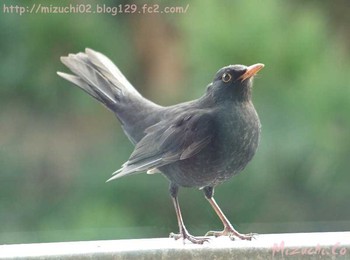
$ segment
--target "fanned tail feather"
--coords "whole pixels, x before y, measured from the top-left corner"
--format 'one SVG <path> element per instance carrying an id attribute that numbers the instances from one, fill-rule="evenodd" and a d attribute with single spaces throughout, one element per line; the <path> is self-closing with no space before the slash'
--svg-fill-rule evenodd
<path id="1" fill-rule="evenodd" d="M 104 55 L 91 49 L 87 48 L 84 53 L 70 54 L 67 56 L 61 58 L 62 63 L 68 67 L 75 75 L 73 75 L 61 72 L 57 72 L 58 75 L 74 84 L 105 105 L 105 106 L 113 111 L 117 109 L 117 104 L 123 97 L 132 95 L 134 97 L 139 97 L 141 96 L 125 77 L 113 62 L 111 61 Z"/>

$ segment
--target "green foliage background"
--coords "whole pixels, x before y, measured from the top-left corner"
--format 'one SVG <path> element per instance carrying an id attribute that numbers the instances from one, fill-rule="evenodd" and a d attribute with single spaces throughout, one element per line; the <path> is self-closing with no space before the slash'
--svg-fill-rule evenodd
<path id="1" fill-rule="evenodd" d="M 218 69 L 228 64 L 240 63 L 249 65 L 262 61 L 266 66 L 255 80 L 254 101 L 263 125 L 262 140 L 256 156 L 244 172 L 216 189 L 216 199 L 234 225 L 242 232 L 268 233 L 349 230 L 350 220 L 349 196 L 350 166 L 350 38 L 348 22 L 349 3 L 345 1 L 280 1 L 274 0 L 224 1 L 176 0 L 152 2 L 161 6 L 190 6 L 186 14 L 120 14 L 116 16 L 104 14 L 25 14 L 21 16 L 2 12 L 0 20 L 0 243 L 15 243 L 129 238 L 167 236 L 170 231 L 177 231 L 176 217 L 168 193 L 168 182 L 163 176 L 141 174 L 106 184 L 105 180 L 126 160 L 132 149 L 113 114 L 85 94 L 58 77 L 56 71 L 65 69 L 59 60 L 60 56 L 81 51 L 87 46 L 102 52 L 114 61 L 136 87 L 147 97 L 165 106 L 199 97 Z M 147 38 L 155 51 L 175 52 L 181 62 L 179 79 L 159 86 L 152 85 L 146 80 L 148 63 L 143 62 L 137 49 Z M 183 189 L 180 194 L 180 202 L 188 229 L 195 234 L 203 234 L 210 229 L 222 229 L 219 221 L 199 190 Z M 59 5 L 97 3 L 113 6 L 133 3 L 126 1 L 63 1 L 3 1 L 7 5 L 29 5 L 36 3 Z M 157 28 L 147 25 L 147 16 L 157 16 L 158 20 L 170 28 L 157 34 L 162 40 L 173 34 L 170 47 L 152 38 Z M 165 69 L 173 61 L 164 56 Z M 135 1 L 140 6 L 145 2 Z"/>

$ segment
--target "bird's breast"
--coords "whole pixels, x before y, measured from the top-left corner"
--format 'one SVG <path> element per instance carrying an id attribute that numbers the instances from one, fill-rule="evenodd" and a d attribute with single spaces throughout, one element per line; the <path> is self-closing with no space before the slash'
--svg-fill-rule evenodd
<path id="1" fill-rule="evenodd" d="M 222 159 L 222 167 L 218 171 L 217 176 L 218 180 L 230 178 L 231 176 L 236 174 L 243 170 L 248 163 L 253 158 L 259 143 L 261 126 L 258 116 L 252 104 L 248 104 L 247 106 L 233 108 L 229 116 L 226 112 L 224 118 L 221 119 L 222 123 L 221 127 L 219 127 L 217 142 L 219 147 L 217 150 L 219 155 Z"/>
<path id="2" fill-rule="evenodd" d="M 248 107 L 236 107 L 223 111 L 219 111 L 217 118 L 216 125 L 212 140 L 201 152 L 194 156 L 185 160 L 181 160 L 175 163 L 163 167 L 162 172 L 173 182 L 181 186 L 199 187 L 208 186 L 214 186 L 228 179 L 243 170 L 254 155 L 258 146 L 260 133 L 260 122 L 257 114 L 253 106 L 249 105 Z"/>

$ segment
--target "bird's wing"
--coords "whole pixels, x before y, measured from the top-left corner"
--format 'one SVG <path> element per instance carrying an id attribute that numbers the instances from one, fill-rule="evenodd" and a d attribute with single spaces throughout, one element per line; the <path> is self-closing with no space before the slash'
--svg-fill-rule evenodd
<path id="1" fill-rule="evenodd" d="M 130 174 L 154 169 L 179 160 L 184 160 L 193 156 L 198 153 L 211 142 L 215 133 L 215 124 L 213 116 L 207 111 L 198 110 L 188 113 L 183 113 L 172 120 L 163 120 L 156 124 L 146 129 L 146 135 L 136 144 L 135 148 L 128 161 L 124 164 L 122 168 L 115 172 L 113 176 L 108 181 Z"/>

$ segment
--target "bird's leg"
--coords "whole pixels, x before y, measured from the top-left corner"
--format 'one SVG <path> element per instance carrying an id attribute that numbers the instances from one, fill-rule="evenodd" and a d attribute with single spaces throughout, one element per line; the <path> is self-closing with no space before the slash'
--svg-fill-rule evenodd
<path id="1" fill-rule="evenodd" d="M 236 236 L 237 237 L 243 240 L 250 240 L 253 238 L 254 234 L 242 234 L 235 230 L 234 228 L 228 220 L 217 204 L 213 197 L 214 192 L 214 188 L 212 187 L 205 187 L 204 190 L 205 196 L 216 213 L 218 215 L 224 226 L 224 230 L 222 231 L 210 231 L 206 233 L 206 236 L 216 236 L 214 237 L 222 236 L 226 236 L 230 237 L 230 239 L 234 240 Z"/>
<path id="2" fill-rule="evenodd" d="M 187 239 L 193 243 L 196 244 L 202 244 L 210 239 L 203 237 L 196 237 L 191 235 L 187 230 L 184 224 L 178 200 L 178 191 L 179 187 L 177 185 L 171 184 L 170 187 L 170 192 L 175 209 L 177 217 L 179 229 L 179 233 L 180 234 L 170 233 L 170 237 L 175 239 L 176 240 L 182 238 L 185 243 L 185 239 Z"/>

